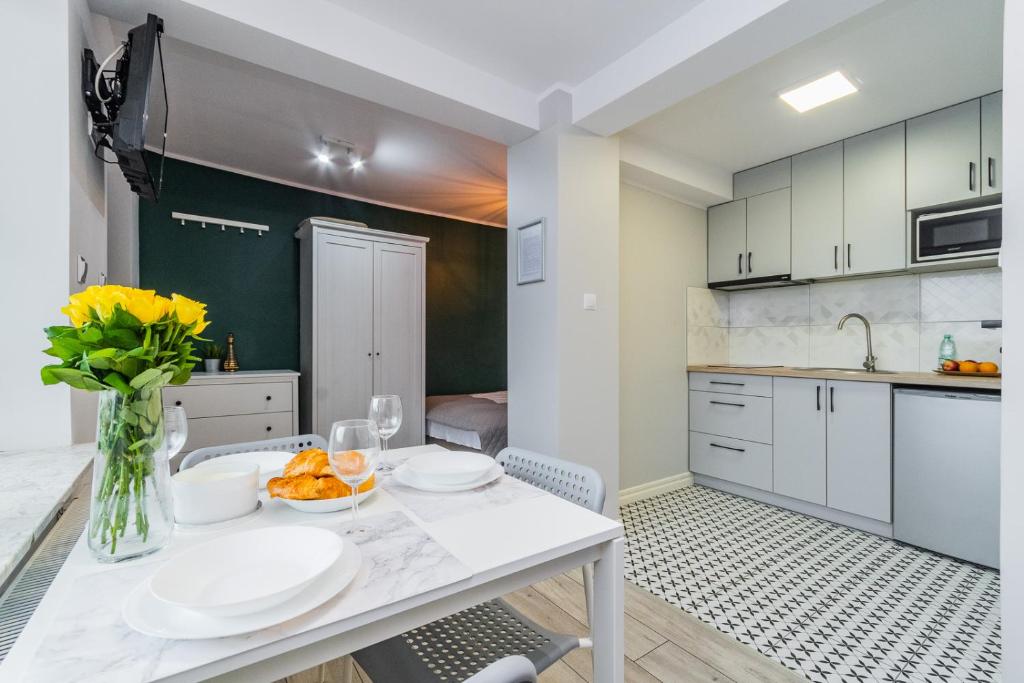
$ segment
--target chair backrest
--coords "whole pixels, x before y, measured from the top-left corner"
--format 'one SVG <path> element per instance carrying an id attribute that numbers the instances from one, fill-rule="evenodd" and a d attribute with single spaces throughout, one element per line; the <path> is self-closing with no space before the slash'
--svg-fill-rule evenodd
<path id="1" fill-rule="evenodd" d="M 322 436 L 315 434 L 300 435 L 263 440 L 259 441 L 221 445 L 196 449 L 185 456 L 180 465 L 179 470 L 185 470 L 207 460 L 229 454 L 257 451 L 288 451 L 297 452 L 310 448 L 316 448 L 327 449 L 327 442 Z"/>
<path id="2" fill-rule="evenodd" d="M 593 468 L 566 460 L 514 447 L 506 447 L 496 456 L 496 460 L 509 475 L 532 484 L 551 493 L 598 513 L 602 512 L 606 494 L 603 480 L 600 474 Z"/>

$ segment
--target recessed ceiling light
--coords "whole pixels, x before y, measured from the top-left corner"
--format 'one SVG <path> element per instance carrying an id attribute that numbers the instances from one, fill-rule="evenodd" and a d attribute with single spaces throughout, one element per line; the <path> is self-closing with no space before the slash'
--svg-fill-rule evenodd
<path id="1" fill-rule="evenodd" d="M 835 71 L 823 77 L 799 87 L 780 94 L 780 98 L 799 112 L 805 112 L 858 91 L 857 87 L 839 71 Z"/>

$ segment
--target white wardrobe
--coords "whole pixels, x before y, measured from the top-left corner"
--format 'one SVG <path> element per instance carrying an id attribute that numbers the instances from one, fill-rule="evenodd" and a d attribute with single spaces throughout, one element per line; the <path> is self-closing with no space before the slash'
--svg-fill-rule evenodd
<path id="1" fill-rule="evenodd" d="M 300 422 L 302 430 L 327 436 L 331 424 L 337 420 L 367 417 L 370 399 L 373 394 L 398 394 L 403 404 L 402 428 L 390 441 L 391 448 L 423 444 L 424 436 L 425 249 L 428 238 L 370 229 L 364 224 L 326 218 L 310 218 L 301 223 L 295 235 L 300 241 Z"/>

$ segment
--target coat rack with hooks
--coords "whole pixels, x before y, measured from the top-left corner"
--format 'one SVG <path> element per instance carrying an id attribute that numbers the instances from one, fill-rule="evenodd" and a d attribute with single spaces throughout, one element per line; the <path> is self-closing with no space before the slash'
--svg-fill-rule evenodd
<path id="1" fill-rule="evenodd" d="M 257 235 L 261 237 L 263 233 L 269 231 L 270 227 L 266 225 L 252 223 L 184 213 L 178 212 L 171 212 L 172 219 L 180 221 L 182 226 L 187 222 L 195 222 L 200 224 L 202 228 L 206 228 L 208 224 L 218 226 L 218 224 L 223 232 L 228 228 L 239 228 L 240 234 L 244 234 L 246 230 L 252 230 L 257 232 Z"/>

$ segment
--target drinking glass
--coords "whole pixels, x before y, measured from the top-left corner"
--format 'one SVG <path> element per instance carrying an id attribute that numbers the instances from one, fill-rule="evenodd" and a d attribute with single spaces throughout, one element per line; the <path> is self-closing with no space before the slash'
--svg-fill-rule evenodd
<path id="1" fill-rule="evenodd" d="M 181 451 L 187 440 L 188 434 L 188 428 L 187 417 L 183 407 L 177 406 L 164 409 L 164 435 L 167 451 L 168 463 Z"/>
<path id="2" fill-rule="evenodd" d="M 383 444 L 383 450 L 388 451 L 388 440 L 399 431 L 402 421 L 402 406 L 400 397 L 396 395 L 375 395 L 371 397 L 369 417 L 376 425 Z"/>
<path id="3" fill-rule="evenodd" d="M 376 424 L 370 419 L 356 419 L 335 422 L 331 427 L 328 453 L 331 466 L 337 477 L 348 485 L 352 490 L 353 519 L 359 520 L 357 488 L 366 481 L 375 471 L 380 451 L 380 439 Z"/>

